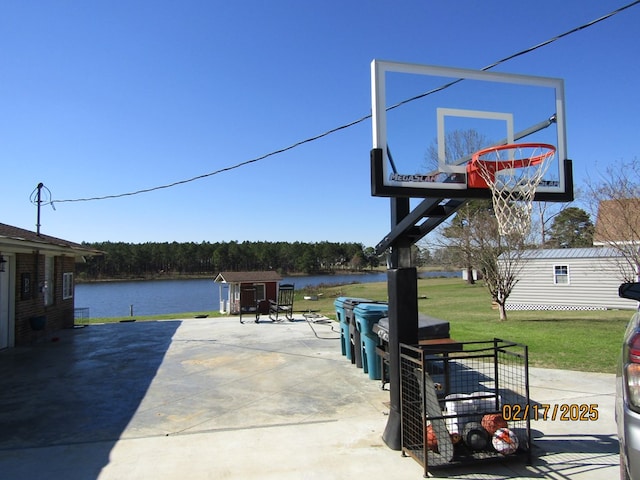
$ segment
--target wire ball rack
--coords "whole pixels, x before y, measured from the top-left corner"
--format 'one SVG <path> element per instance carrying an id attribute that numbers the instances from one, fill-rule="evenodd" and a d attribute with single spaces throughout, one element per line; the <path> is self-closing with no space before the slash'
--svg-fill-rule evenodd
<path id="1" fill-rule="evenodd" d="M 495 459 L 519 458 L 531 463 L 531 443 L 530 420 L 524 413 L 529 409 L 528 351 L 525 345 L 498 339 L 458 343 L 454 351 L 438 351 L 428 347 L 400 344 L 402 454 L 414 458 L 424 469 L 425 478 L 430 468 L 452 466 Z"/>

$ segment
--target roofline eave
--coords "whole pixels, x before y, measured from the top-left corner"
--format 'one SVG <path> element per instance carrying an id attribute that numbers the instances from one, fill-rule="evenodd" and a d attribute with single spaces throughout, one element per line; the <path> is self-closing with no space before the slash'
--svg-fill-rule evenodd
<path id="1" fill-rule="evenodd" d="M 0 237 L 0 252 L 11 253 L 32 253 L 35 251 L 42 253 L 47 253 L 74 256 L 77 260 L 84 257 L 105 255 L 105 252 L 97 250 L 67 245 L 60 245 L 44 242 L 38 242 L 22 239 L 17 239 L 6 237 Z"/>

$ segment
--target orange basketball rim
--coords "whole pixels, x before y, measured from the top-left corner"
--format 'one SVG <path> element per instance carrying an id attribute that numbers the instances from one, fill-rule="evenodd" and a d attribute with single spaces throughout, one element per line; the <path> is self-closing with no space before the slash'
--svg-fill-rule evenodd
<path id="1" fill-rule="evenodd" d="M 470 188 L 489 188 L 488 183 L 494 184 L 496 172 L 509 169 L 518 169 L 538 165 L 548 158 L 554 155 L 556 150 L 555 146 L 544 143 L 519 143 L 517 144 L 508 144 L 495 146 L 483 149 L 473 154 L 472 158 L 467 167 L 467 186 Z M 534 155 L 527 157 L 521 154 L 521 158 L 515 158 L 504 160 L 500 159 L 500 153 L 507 151 L 522 152 L 529 151 L 534 153 Z M 493 155 L 495 158 L 488 158 Z"/>

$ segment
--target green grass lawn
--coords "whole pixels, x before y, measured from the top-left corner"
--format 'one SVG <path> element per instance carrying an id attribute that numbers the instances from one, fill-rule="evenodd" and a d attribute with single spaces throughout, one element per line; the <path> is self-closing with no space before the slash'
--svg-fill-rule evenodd
<path id="1" fill-rule="evenodd" d="M 508 311 L 508 321 L 500 323 L 498 311 L 492 308 L 489 294 L 484 286 L 479 284 L 471 286 L 459 281 L 439 281 L 434 284 L 419 282 L 419 293 L 428 295 L 426 300 L 419 300 L 419 311 L 450 321 L 452 338 L 465 341 L 497 337 L 526 344 L 529 348 L 530 365 L 575 370 L 614 373 L 621 342 L 626 325 L 633 312 L 629 310 L 583 311 Z"/>
<path id="2" fill-rule="evenodd" d="M 621 340 L 627 323 L 633 312 L 629 310 L 583 311 L 508 311 L 508 321 L 500 322 L 498 311 L 492 308 L 490 295 L 482 284 L 468 285 L 460 279 L 419 279 L 418 284 L 418 312 L 449 321 L 451 328 L 451 337 L 460 341 L 490 340 L 495 337 L 522 343 L 529 347 L 529 361 L 531 366 L 610 373 L 614 373 Z M 296 292 L 295 310 L 301 312 L 311 310 L 335 319 L 334 300 L 340 296 L 388 300 L 387 283 L 383 282 L 320 287 Z M 191 312 L 179 315 L 167 315 L 148 317 L 135 317 L 140 320 L 187 318 L 202 314 L 212 317 L 221 316 L 216 312 Z M 304 300 L 303 296 L 311 293 L 320 295 L 317 301 Z M 92 319 L 92 323 L 102 321 L 121 321 L 127 317 L 112 319 Z"/>
<path id="3" fill-rule="evenodd" d="M 462 341 L 488 340 L 495 337 L 523 343 L 529 347 L 530 366 L 587 371 L 614 373 L 621 342 L 626 325 L 633 312 L 629 310 L 583 311 L 508 311 L 508 321 L 500 323 L 498 311 L 492 308 L 491 299 L 486 288 L 480 283 L 469 285 L 460 279 L 419 279 L 418 284 L 418 306 L 419 312 L 449 321 L 451 326 L 451 338 Z M 316 309 L 335 318 L 333 302 L 337 296 L 358 297 L 386 300 L 388 296 L 386 283 L 357 284 L 321 289 L 323 299 L 316 302 L 304 301 L 301 294 L 297 307 Z"/>

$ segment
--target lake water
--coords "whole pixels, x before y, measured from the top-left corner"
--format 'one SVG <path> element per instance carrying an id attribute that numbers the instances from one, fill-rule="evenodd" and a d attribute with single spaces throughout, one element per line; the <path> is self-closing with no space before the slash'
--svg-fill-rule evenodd
<path id="1" fill-rule="evenodd" d="M 215 311 L 219 310 L 219 285 L 213 282 L 213 279 L 191 279 L 187 280 L 155 280 L 89 283 L 75 285 L 75 308 L 88 308 L 91 318 L 129 316 L 132 308 L 134 316 L 180 313 L 187 312 Z M 294 283 L 297 290 L 310 286 L 358 283 L 383 282 L 387 280 L 386 272 L 366 274 L 302 276 L 292 277 L 284 277 L 282 283 Z M 421 272 L 420 277 L 461 277 L 460 272 Z"/>

